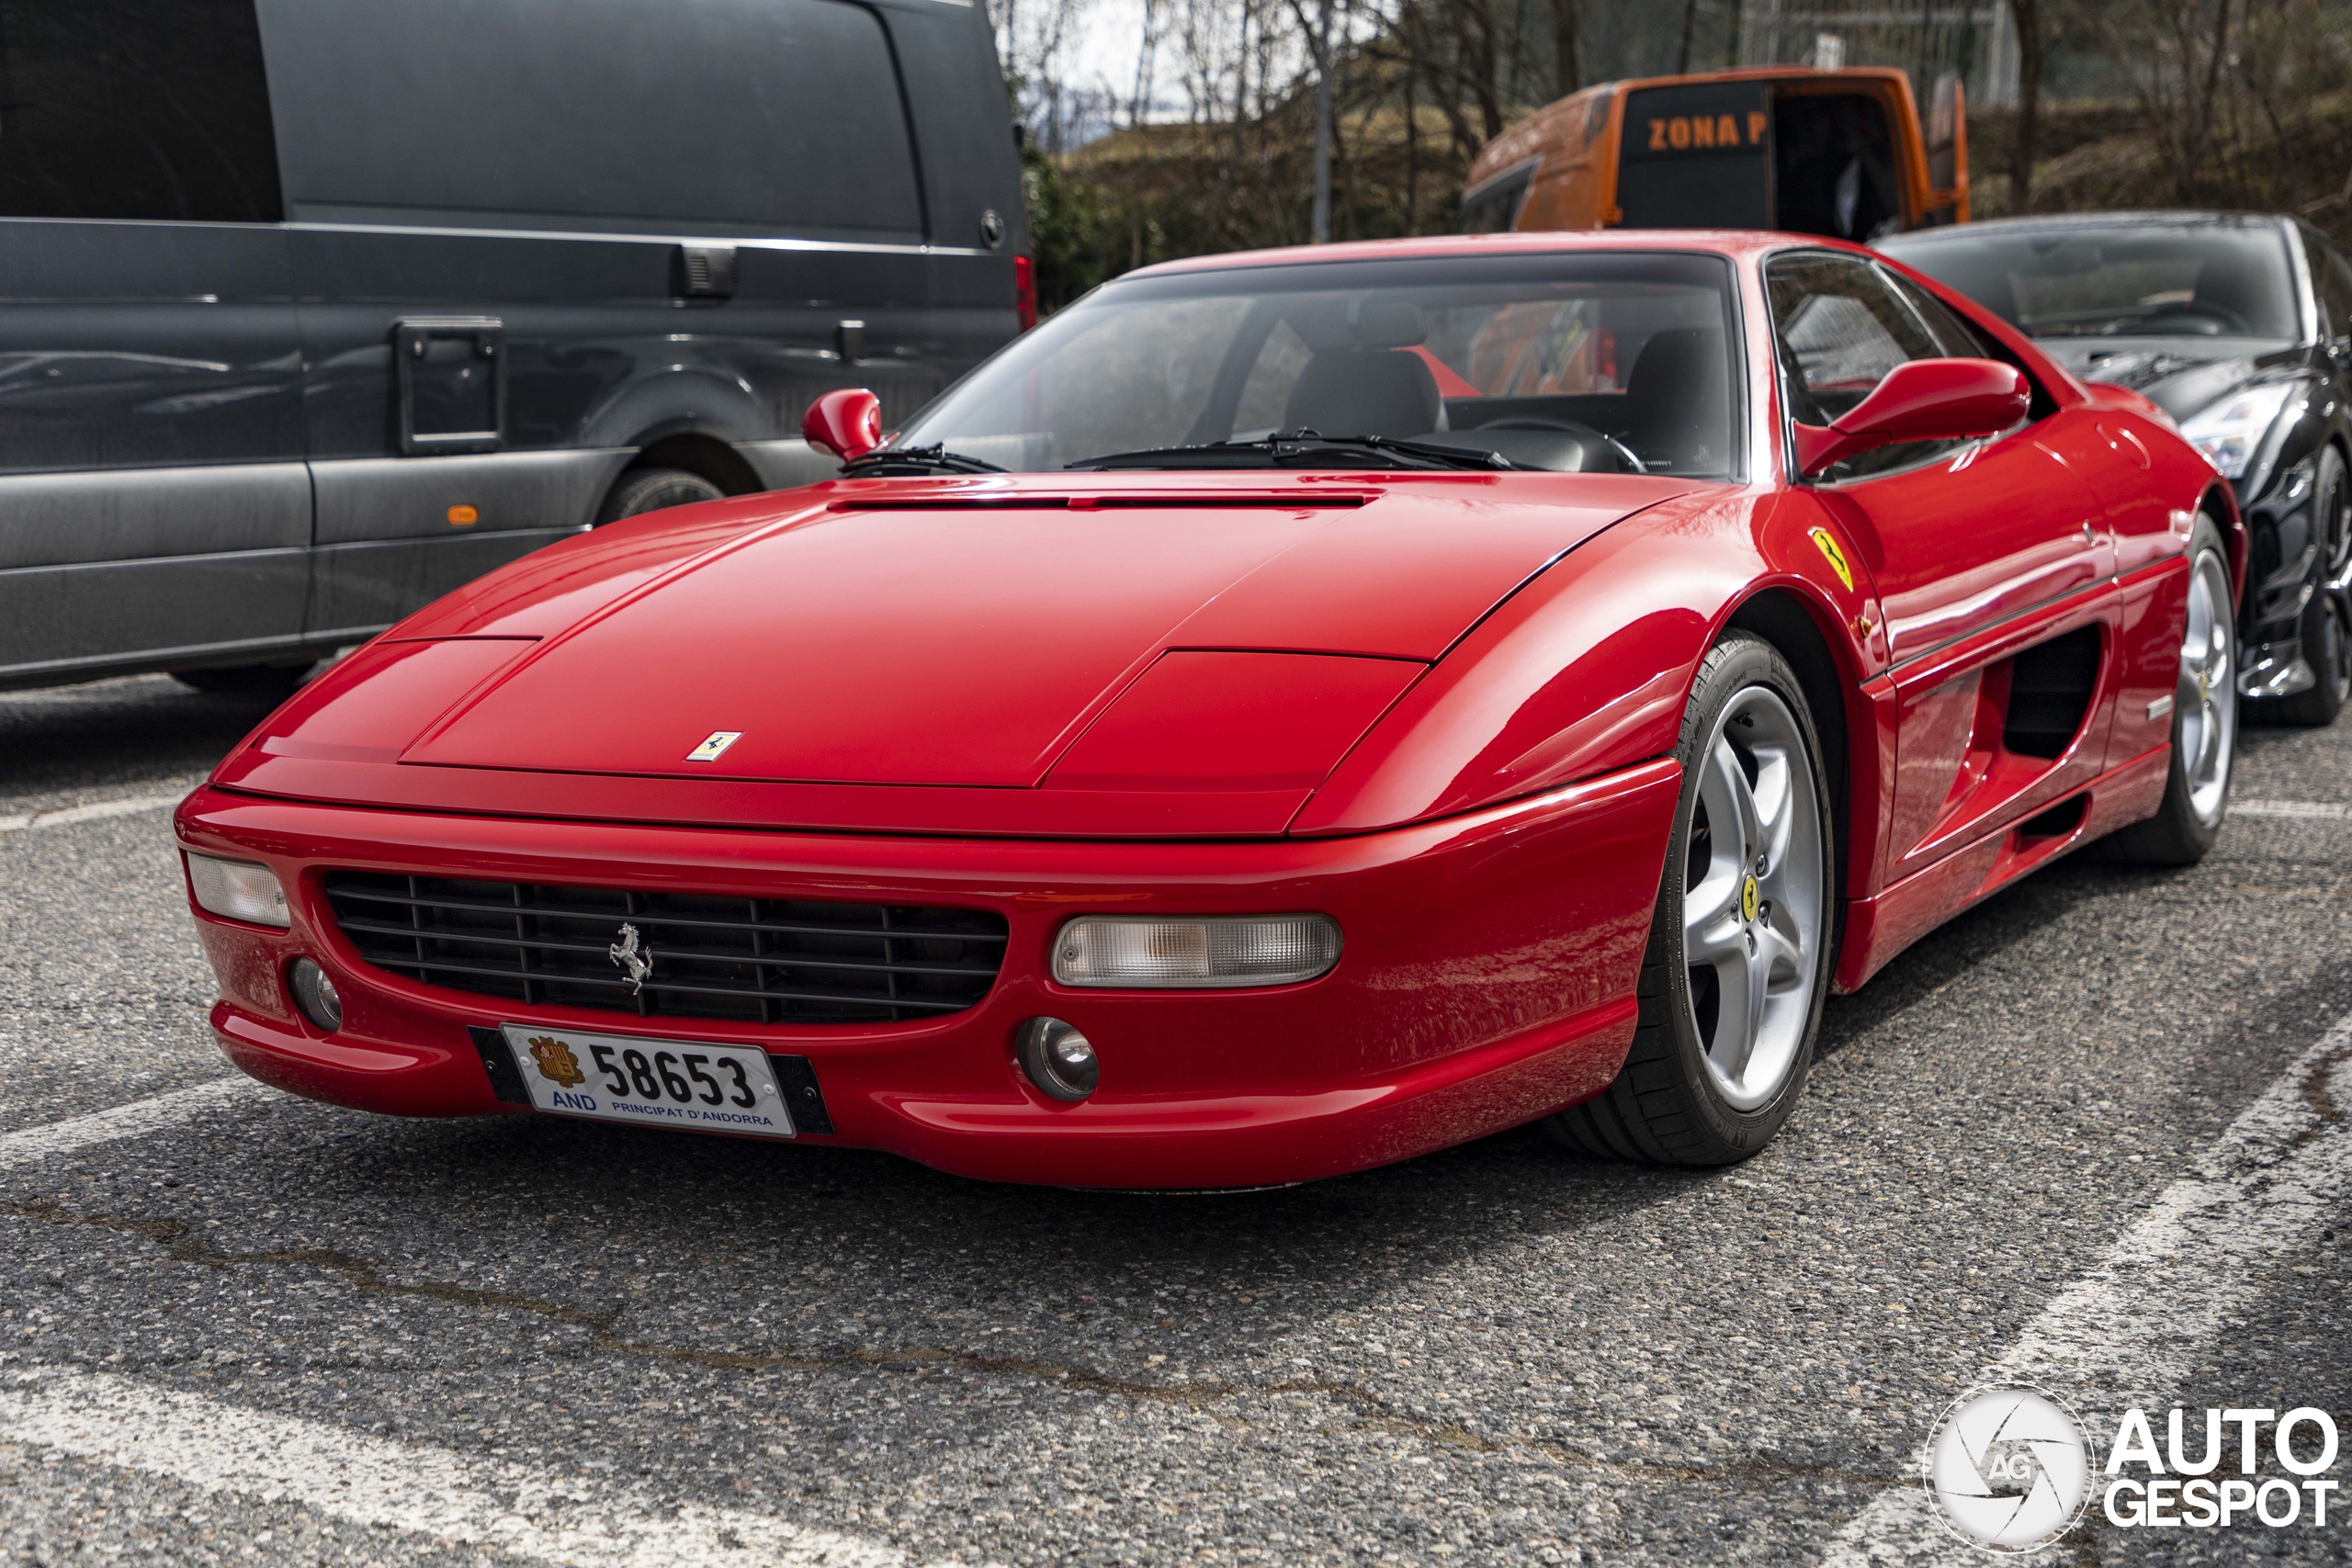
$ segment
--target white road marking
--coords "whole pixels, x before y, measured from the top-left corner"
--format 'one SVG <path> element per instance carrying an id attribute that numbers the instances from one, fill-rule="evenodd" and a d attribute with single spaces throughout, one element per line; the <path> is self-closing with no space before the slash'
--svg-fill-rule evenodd
<path id="1" fill-rule="evenodd" d="M 159 1388 L 108 1373 L 28 1374 L 0 1392 L 0 1438 L 175 1480 L 209 1493 L 238 1492 L 269 1502 L 290 1502 L 336 1518 L 582 1568 L 699 1568 L 720 1562 L 751 1568 L 902 1568 L 906 1554 L 877 1541 L 795 1526 L 769 1516 L 689 1503 L 673 1508 L 612 1478 L 553 1468 L 534 1468 L 378 1438 L 326 1423 L 268 1414 L 193 1393 Z"/>
<path id="2" fill-rule="evenodd" d="M 2231 816 L 2256 818 L 2319 820 L 2352 820 L 2352 805 L 2324 803 L 2253 799 L 2230 801 L 2229 809 Z"/>
<path id="3" fill-rule="evenodd" d="M 169 795 L 139 796 L 36 813 L 0 816 L 0 833 L 59 827 L 176 807 L 188 792 L 184 789 Z"/>
<path id="4" fill-rule="evenodd" d="M 58 1122 L 0 1134 L 0 1169 L 9 1169 L 60 1156 L 90 1145 L 143 1134 L 185 1122 L 192 1111 L 206 1104 L 269 1095 L 276 1092 L 241 1073 Z"/>
<path id="5" fill-rule="evenodd" d="M 2091 1268 L 2058 1294 L 1977 1382 L 2037 1383 L 2098 1410 L 2167 1405 L 2231 1316 L 2245 1310 L 2267 1270 L 2301 1249 L 2326 1222 L 2341 1223 L 2352 1192 L 2352 1018 L 2346 1018 L 2296 1060 Z M 1823 1568 L 1899 1562 L 1909 1568 L 1983 1563 L 1986 1555 L 1945 1529 L 1921 1484 L 1908 1483 L 1883 1491 L 1832 1540 Z M 2086 1413 L 2101 1452 L 2112 1430 Z M 2070 1533 L 2047 1551 L 2064 1557 L 2077 1538 Z"/>

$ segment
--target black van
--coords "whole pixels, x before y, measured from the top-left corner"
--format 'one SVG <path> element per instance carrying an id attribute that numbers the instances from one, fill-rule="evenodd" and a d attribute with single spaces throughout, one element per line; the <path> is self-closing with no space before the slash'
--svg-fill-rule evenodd
<path id="1" fill-rule="evenodd" d="M 205 689 L 290 685 L 300 668 L 490 569 L 582 526 L 666 504 L 801 483 L 834 469 L 796 436 L 806 405 L 837 386 L 872 387 L 894 424 L 1023 326 L 1028 279 L 1017 152 L 985 8 L 966 0 L 0 0 L 0 688 L 165 669 Z"/>

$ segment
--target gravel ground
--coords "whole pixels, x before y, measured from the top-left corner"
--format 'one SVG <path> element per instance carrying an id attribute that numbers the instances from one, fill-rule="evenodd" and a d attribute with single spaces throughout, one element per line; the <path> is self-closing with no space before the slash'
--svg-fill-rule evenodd
<path id="1" fill-rule="evenodd" d="M 2202 866 L 2164 874 L 2066 861 L 1952 922 L 1829 1010 L 1808 1099 L 1777 1145 L 1735 1171 L 1668 1172 L 1570 1158 L 1532 1130 L 1356 1177 L 1269 1193 L 1159 1199 L 986 1186 L 867 1153 L 707 1139 L 542 1119 L 407 1123 L 266 1095 L 206 1104 L 166 1130 L 0 1170 L 0 1393 L 82 1369 L 481 1464 L 526 1464 L 654 1511 L 731 1508 L 855 1538 L 922 1562 L 1814 1562 L 1833 1531 L 1909 1468 L 1935 1415 L 2292 1060 L 2352 1008 L 2352 819 L 2241 818 Z M 220 1077 L 201 1013 L 212 992 L 183 908 L 164 812 L 0 833 L 0 1135 Z M 0 1562 L 483 1562 L 501 1553 L 28 1443 L 0 1442 Z M 184 790 L 260 713 L 153 678 L 0 697 L 0 817 Z M 2322 1405 L 2352 1435 L 2347 1226 L 2269 1278 L 2178 1397 L 2189 1405 Z M 2094 1517 L 2068 1544 L 2070 1562 L 2352 1561 L 2352 1529 L 2119 1531 Z M 2261 801 L 2352 801 L 2352 723 L 2329 732 L 2249 731 L 2236 793 Z"/>

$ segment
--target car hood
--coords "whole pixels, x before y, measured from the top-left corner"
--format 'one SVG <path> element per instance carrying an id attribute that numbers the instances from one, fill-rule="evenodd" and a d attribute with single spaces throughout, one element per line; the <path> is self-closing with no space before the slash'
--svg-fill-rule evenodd
<path id="1" fill-rule="evenodd" d="M 1017 481 L 850 481 L 775 496 L 630 521 L 543 552 L 416 615 L 266 726 L 255 745 L 270 756 L 395 763 L 398 774 L 490 773 L 1027 792 L 1064 782 L 1093 789 L 1274 788 L 1296 804 L 1415 676 L 1533 573 L 1611 523 L 1693 488 L 1687 482 L 1638 477 L 1464 475 L 1215 480 L 1134 475 L 1080 487 Z M 1249 737 L 1224 734 L 1218 715 L 1255 713 Z M 1153 751 L 1234 751 L 1218 765 Z M 389 664 L 401 648 L 471 644 Z"/>
<path id="2" fill-rule="evenodd" d="M 2291 366 L 2297 357 L 2292 345 L 2262 340 L 2166 337 L 2163 338 L 2036 339 L 2036 346 L 2078 378 L 2124 387 L 2148 399 L 2177 421 L 2185 420 L 2249 379 Z"/>

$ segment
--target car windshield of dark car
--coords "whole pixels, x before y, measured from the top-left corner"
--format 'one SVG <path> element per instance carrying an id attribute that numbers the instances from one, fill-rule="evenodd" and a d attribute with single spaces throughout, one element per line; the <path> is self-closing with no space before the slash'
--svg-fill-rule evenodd
<path id="1" fill-rule="evenodd" d="M 2063 231 L 2040 229 L 1940 233 L 1886 243 L 1881 248 L 1906 265 L 1962 292 L 2036 338 L 2131 336 L 2296 338 L 2299 326 L 2287 243 L 2277 226 L 2213 222 L 2142 227 L 2094 225 Z"/>
<path id="2" fill-rule="evenodd" d="M 1589 253 L 1425 257 L 1213 269 L 1113 282 L 1016 341 L 918 416 L 892 444 L 894 448 L 934 447 L 1016 472 L 1080 467 L 1379 468 L 1465 467 L 1732 477 L 1736 469 L 1731 265 L 1720 256 L 1690 254 Z"/>

